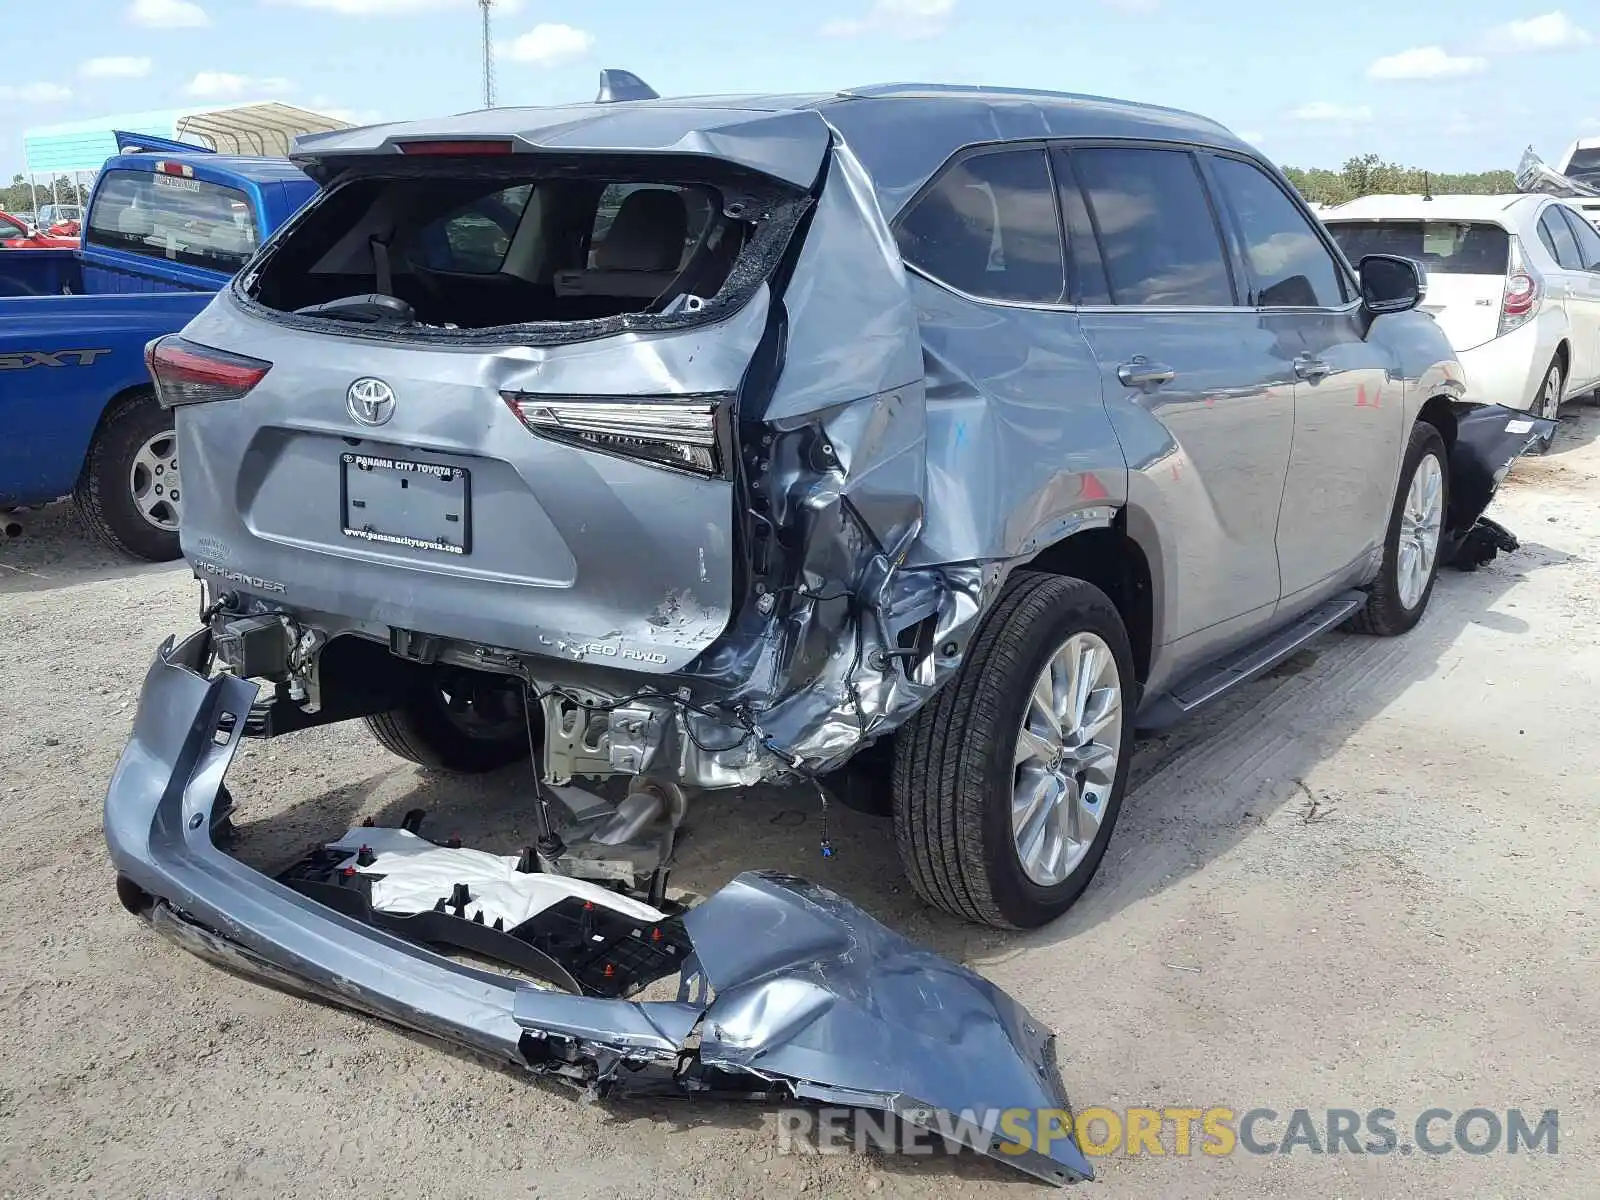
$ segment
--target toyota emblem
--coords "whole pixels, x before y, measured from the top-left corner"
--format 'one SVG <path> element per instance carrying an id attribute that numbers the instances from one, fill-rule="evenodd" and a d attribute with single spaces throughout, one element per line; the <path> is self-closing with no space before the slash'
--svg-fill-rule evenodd
<path id="1" fill-rule="evenodd" d="M 368 426 L 378 426 L 384 424 L 392 417 L 395 406 L 395 395 L 389 385 L 377 378 L 365 377 L 352 382 L 347 393 L 347 409 L 351 417 L 359 423 Z"/>

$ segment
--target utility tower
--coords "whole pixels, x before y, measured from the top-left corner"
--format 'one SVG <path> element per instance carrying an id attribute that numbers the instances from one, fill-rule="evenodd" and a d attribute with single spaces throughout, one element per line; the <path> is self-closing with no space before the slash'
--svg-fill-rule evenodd
<path id="1" fill-rule="evenodd" d="M 482 19 L 482 70 L 483 104 L 484 108 L 493 108 L 495 104 L 495 90 L 491 12 L 493 0 L 478 0 Z"/>

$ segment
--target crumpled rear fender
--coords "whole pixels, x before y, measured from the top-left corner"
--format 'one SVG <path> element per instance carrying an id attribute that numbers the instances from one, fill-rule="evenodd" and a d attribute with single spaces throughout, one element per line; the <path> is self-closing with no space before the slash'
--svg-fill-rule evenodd
<path id="1" fill-rule="evenodd" d="M 470 966 L 318 902 L 226 855 L 212 841 L 214 806 L 257 689 L 225 673 L 207 678 L 210 636 L 202 631 L 179 643 L 168 638 L 148 673 L 132 734 L 113 775 L 105 803 L 105 832 L 123 902 L 181 945 L 232 970 L 417 1029 L 601 1095 L 761 1096 L 887 1111 L 1053 1184 L 1093 1177 L 1072 1135 L 1072 1119 L 1053 1059 L 1053 1035 L 1008 995 L 973 972 L 919 948 L 827 889 L 784 875 L 747 872 L 681 917 L 692 947 L 676 1000 L 644 1002 L 557 991 Z"/>

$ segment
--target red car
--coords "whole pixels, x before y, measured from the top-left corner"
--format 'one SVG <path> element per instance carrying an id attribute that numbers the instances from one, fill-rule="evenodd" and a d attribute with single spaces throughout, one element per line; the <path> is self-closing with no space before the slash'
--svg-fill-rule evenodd
<path id="1" fill-rule="evenodd" d="M 34 231 L 14 215 L 0 211 L 0 248 L 56 248 L 75 249 L 79 247 L 79 239 L 75 221 L 42 232 Z"/>

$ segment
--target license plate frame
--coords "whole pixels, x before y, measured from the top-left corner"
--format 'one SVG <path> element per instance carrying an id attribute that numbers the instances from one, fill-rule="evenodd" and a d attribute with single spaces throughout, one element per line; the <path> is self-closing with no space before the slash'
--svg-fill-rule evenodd
<path id="1" fill-rule="evenodd" d="M 471 477 L 468 469 L 445 463 L 344 451 L 340 457 L 340 522 L 343 535 L 375 545 L 461 557 L 472 553 Z M 405 531 L 410 524 L 431 526 L 423 533 Z M 355 514 L 364 509 L 373 514 L 366 519 L 356 519 Z M 449 527 L 459 526 L 459 538 L 449 537 Z M 379 513 L 398 513 L 398 520 Z"/>

